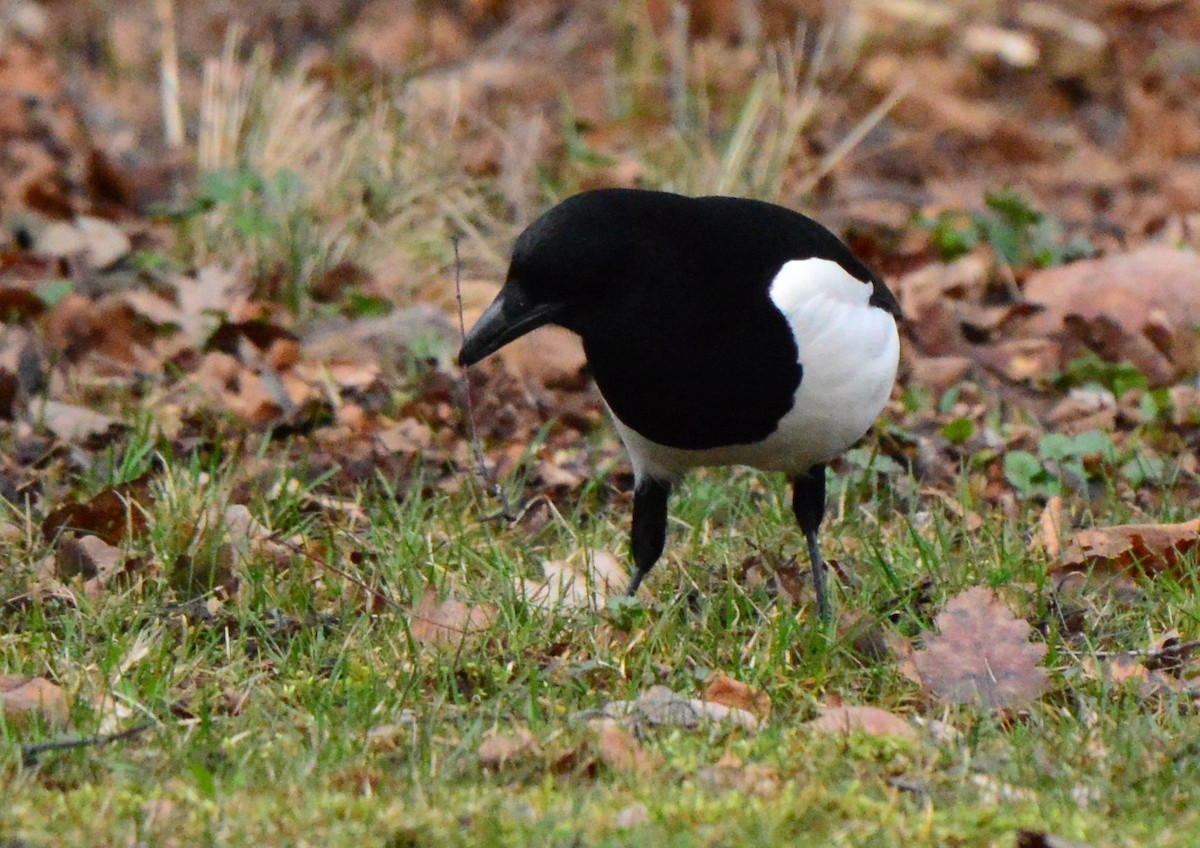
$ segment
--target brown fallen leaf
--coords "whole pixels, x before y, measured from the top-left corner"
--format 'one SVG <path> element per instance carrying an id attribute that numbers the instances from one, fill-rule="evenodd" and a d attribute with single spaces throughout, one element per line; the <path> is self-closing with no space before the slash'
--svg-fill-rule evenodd
<path id="1" fill-rule="evenodd" d="M 79 216 L 73 224 L 59 221 L 50 223 L 38 235 L 33 246 L 36 253 L 57 258 L 83 257 L 91 268 L 99 270 L 110 266 L 130 252 L 131 244 L 129 237 L 116 225 L 106 220 L 88 216 Z"/>
<path id="2" fill-rule="evenodd" d="M 934 398 L 940 398 L 944 393 L 964 380 L 975 365 L 974 360 L 965 356 L 950 355 L 927 357 L 914 353 L 908 360 L 908 366 L 911 379 L 915 383 L 926 386 L 932 391 Z"/>
<path id="3" fill-rule="evenodd" d="M 643 775 L 653 770 L 659 762 L 658 758 L 643 748 L 634 736 L 611 717 L 592 721 L 589 726 L 593 736 L 591 744 L 601 761 L 615 771 L 638 775 Z"/>
<path id="4" fill-rule="evenodd" d="M 220 528 L 223 532 L 223 543 L 230 545 L 241 560 L 245 560 L 254 555 L 262 556 L 279 566 L 285 565 L 295 553 L 292 548 L 276 540 L 275 535 L 255 518 L 244 504 L 230 504 L 223 507 L 215 506 L 206 513 L 202 532 L 212 528 Z"/>
<path id="5" fill-rule="evenodd" d="M 634 700 L 608 702 L 603 706 L 604 716 L 617 719 L 625 719 L 652 725 L 666 725 L 694 729 L 704 725 L 716 725 L 727 724 L 752 732 L 758 730 L 759 722 L 753 713 L 739 708 L 679 695 L 667 687 L 659 685 L 651 688 Z"/>
<path id="6" fill-rule="evenodd" d="M 1200 288 L 1194 283 L 1200 274 L 1200 259 L 1194 252 L 1151 244 L 1138 250 L 1036 271 L 1027 276 L 1023 288 L 1025 298 L 1043 308 L 1030 315 L 1019 335 L 1029 338 L 1061 338 L 1081 344 L 1114 361 L 1129 359 L 1156 384 L 1171 380 L 1176 370 L 1187 363 L 1175 361 L 1174 350 L 1162 350 L 1163 324 L 1167 333 L 1187 332 L 1200 321 Z M 1072 357 L 1076 352 L 1068 348 L 1063 353 Z"/>
<path id="7" fill-rule="evenodd" d="M 1115 570 L 1137 569 L 1150 578 L 1161 573 L 1176 573 L 1188 555 L 1200 548 L 1200 517 L 1184 523 L 1155 525 L 1120 525 L 1088 529 L 1078 532 L 1067 541 L 1059 569 L 1063 571 L 1086 570 L 1100 568 Z"/>
<path id="8" fill-rule="evenodd" d="M 0 286 L 0 314 L 24 321 L 34 319 L 46 311 L 46 303 L 32 291 L 28 289 L 18 287 Z"/>
<path id="9" fill-rule="evenodd" d="M 194 278 L 178 275 L 172 279 L 176 297 L 176 308 L 172 316 L 173 322 L 179 324 L 181 334 L 192 346 L 199 348 L 221 324 L 224 316 L 232 314 L 244 300 L 249 285 L 225 269 L 209 265 L 198 270 Z"/>
<path id="10" fill-rule="evenodd" d="M 1050 559 L 1057 559 L 1061 553 L 1061 540 L 1063 524 L 1063 503 L 1061 495 L 1054 495 L 1049 498 L 1039 520 L 1036 542 Z"/>
<path id="11" fill-rule="evenodd" d="M 87 502 L 65 504 L 54 509 L 42 520 L 42 537 L 48 542 L 53 542 L 66 531 L 97 536 L 109 545 L 117 546 L 127 536 L 138 537 L 147 530 L 147 516 L 137 501 L 147 496 L 144 477 L 135 481 L 102 491 Z"/>
<path id="12" fill-rule="evenodd" d="M 828 735 L 835 734 L 847 735 L 854 731 L 873 736 L 889 736 L 915 741 L 919 740 L 919 735 L 913 726 L 903 718 L 880 708 L 869 706 L 837 706 L 822 709 L 821 715 L 803 724 L 815 733 Z"/>
<path id="13" fill-rule="evenodd" d="M 65 727 L 69 722 L 69 708 L 67 696 L 62 688 L 45 678 L 7 675 L 0 675 L 0 713 L 11 727 L 25 727 L 35 716 L 56 727 Z"/>
<path id="14" fill-rule="evenodd" d="M 409 630 L 414 640 L 421 644 L 456 647 L 466 640 L 484 635 L 495 621 L 498 614 L 497 608 L 492 604 L 470 606 L 452 597 L 438 604 L 436 592 L 429 588 L 424 594 L 410 618 Z"/>
<path id="15" fill-rule="evenodd" d="M 979 349 L 978 354 L 981 361 L 1008 380 L 1015 382 L 1040 380 L 1054 373 L 1059 369 L 1062 359 L 1062 345 L 1045 338 L 1024 338 L 1007 340 Z"/>
<path id="16" fill-rule="evenodd" d="M 29 403 L 29 420 L 38 425 L 43 426 L 61 440 L 74 444 L 96 445 L 126 426 L 118 419 L 88 408 L 58 401 L 36 398 Z"/>
<path id="17" fill-rule="evenodd" d="M 418 720 L 416 713 L 408 709 L 403 709 L 400 714 L 397 721 L 374 726 L 368 730 L 366 739 L 369 748 L 373 751 L 379 753 L 391 754 L 399 751 L 406 745 L 415 744 Z"/>
<path id="18" fill-rule="evenodd" d="M 990 589 L 976 586 L 951 599 L 935 620 L 939 633 L 926 639 L 924 647 L 912 655 L 913 665 L 923 687 L 935 700 L 945 703 L 977 705 L 995 711 L 1017 708 L 1041 696 L 1049 686 L 1046 672 L 1039 665 L 1047 650 L 1044 644 L 1028 642 L 1031 624 L 1015 617 Z"/>
<path id="19" fill-rule="evenodd" d="M 794 557 L 781 563 L 771 556 L 760 554 L 755 554 L 742 563 L 739 581 L 748 588 L 765 587 L 771 595 L 792 606 L 800 605 L 811 592 L 807 582 L 809 578 L 802 570 Z"/>
<path id="20" fill-rule="evenodd" d="M 62 539 L 56 549 L 55 572 L 58 579 L 67 580 L 78 577 L 88 580 L 97 578 L 106 579 L 118 569 L 121 561 L 120 549 L 109 544 L 99 537 L 89 535 L 78 538 L 68 537 Z"/>
<path id="21" fill-rule="evenodd" d="M 478 751 L 481 767 L 495 772 L 520 759 L 541 754 L 537 740 L 527 728 L 516 727 L 505 731 L 496 730 L 489 733 L 480 745 Z"/>
<path id="22" fill-rule="evenodd" d="M 542 610 L 567 609 L 596 609 L 604 607 L 608 597 L 624 592 L 630 577 L 613 554 L 599 550 L 585 551 L 585 562 L 580 566 L 574 565 L 570 560 L 544 561 L 542 565 L 545 581 L 521 580 L 519 590 L 531 605 Z"/>
<path id="23" fill-rule="evenodd" d="M 717 674 L 709 679 L 701 696 L 701 700 L 743 710 L 752 714 L 764 721 L 770 714 L 771 704 L 769 696 L 763 691 L 754 689 L 747 684 L 722 674 Z"/>
<path id="24" fill-rule="evenodd" d="M 67 580 L 77 576 L 84 580 L 83 588 L 85 596 L 95 600 L 113 579 L 125 569 L 126 561 L 119 548 L 109 544 L 97 536 L 88 535 L 77 538 L 68 536 L 61 539 L 56 551 L 56 573 L 59 579 Z"/>
<path id="25" fill-rule="evenodd" d="M 1086 658 L 1083 665 L 1085 675 L 1095 679 L 1100 679 L 1117 686 L 1132 682 L 1136 683 L 1139 695 L 1144 698 L 1181 691 L 1183 687 L 1178 681 L 1160 672 L 1147 669 L 1138 657 L 1129 655 L 1119 655 L 1104 659 Z"/>
<path id="26" fill-rule="evenodd" d="M 746 764 L 736 755 L 726 754 L 715 764 L 701 767 L 696 773 L 697 782 L 714 789 L 730 789 L 747 794 L 768 797 L 776 794 L 782 784 L 778 771 L 768 766 L 757 763 Z"/>

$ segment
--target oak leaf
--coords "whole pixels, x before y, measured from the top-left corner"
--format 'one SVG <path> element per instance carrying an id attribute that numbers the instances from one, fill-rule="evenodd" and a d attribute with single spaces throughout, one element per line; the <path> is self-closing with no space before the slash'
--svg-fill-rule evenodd
<path id="1" fill-rule="evenodd" d="M 1100 567 L 1116 570 L 1135 568 L 1152 577 L 1163 572 L 1174 573 L 1181 567 L 1181 561 L 1200 548 L 1200 518 L 1177 524 L 1135 524 L 1093 528 L 1080 531 L 1067 540 L 1060 567 L 1065 571 L 1084 570 Z"/>
<path id="2" fill-rule="evenodd" d="M 593 550 L 585 552 L 585 563 L 578 567 L 569 560 L 544 561 L 542 565 L 545 581 L 521 580 L 519 589 L 529 603 L 542 610 L 566 609 L 591 609 L 602 608 L 610 596 L 624 592 L 630 577 L 614 555 L 605 551 Z"/>
<path id="3" fill-rule="evenodd" d="M 1047 650 L 1046 645 L 1027 641 L 1031 628 L 1026 620 L 1015 618 L 990 589 L 976 586 L 951 599 L 935 620 L 939 633 L 926 639 L 924 648 L 912 654 L 913 665 L 923 687 L 936 700 L 944 703 L 973 704 L 995 711 L 1017 708 L 1041 696 L 1049 686 L 1046 671 L 1039 665 Z"/>

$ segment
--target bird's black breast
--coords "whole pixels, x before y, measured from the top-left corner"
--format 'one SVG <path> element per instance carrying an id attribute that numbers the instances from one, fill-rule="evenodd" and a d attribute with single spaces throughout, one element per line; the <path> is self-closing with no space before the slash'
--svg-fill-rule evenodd
<path id="1" fill-rule="evenodd" d="M 791 407 L 802 376 L 797 347 L 788 324 L 763 293 L 761 300 L 735 314 L 723 314 L 717 327 L 706 328 L 686 315 L 667 315 L 658 321 L 648 320 L 639 325 L 640 333 L 584 340 L 585 350 L 597 385 L 618 420 L 655 443 L 682 449 L 702 449 L 757 442 L 768 437 Z"/>

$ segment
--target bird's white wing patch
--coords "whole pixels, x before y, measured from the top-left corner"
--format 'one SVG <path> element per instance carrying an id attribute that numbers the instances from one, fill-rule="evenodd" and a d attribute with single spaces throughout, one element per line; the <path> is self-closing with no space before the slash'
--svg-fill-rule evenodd
<path id="1" fill-rule="evenodd" d="M 893 315 L 869 304 L 872 286 L 850 274 L 834 261 L 813 258 L 785 262 L 772 282 L 768 294 L 794 334 L 803 375 L 790 411 L 781 418 L 775 431 L 761 442 L 698 450 L 684 450 L 655 444 L 617 420 L 617 427 L 631 457 L 636 479 L 674 480 L 691 468 L 710 465 L 743 464 L 766 470 L 783 471 L 793 475 L 806 472 L 815 464 L 835 458 L 864 434 L 887 402 L 897 370 L 900 339 Z"/>
<path id="2" fill-rule="evenodd" d="M 824 462 L 841 453 L 866 432 L 887 401 L 898 366 L 899 340 L 894 316 L 869 304 L 873 286 L 853 276 L 835 262 L 816 258 L 786 262 L 772 282 L 769 295 L 793 331 L 803 374 L 791 411 L 785 415 L 769 441 L 774 451 L 795 457 L 798 462 Z"/>
<path id="3" fill-rule="evenodd" d="M 785 316 L 795 314 L 816 297 L 827 297 L 833 300 L 851 305 L 867 306 L 873 288 L 868 282 L 855 278 L 836 262 L 819 258 L 788 261 L 782 266 L 771 283 L 769 295 L 776 306 Z"/>

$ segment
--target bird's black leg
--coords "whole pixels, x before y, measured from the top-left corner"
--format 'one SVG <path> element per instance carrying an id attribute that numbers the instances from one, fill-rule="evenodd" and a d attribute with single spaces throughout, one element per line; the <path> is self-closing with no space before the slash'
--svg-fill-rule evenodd
<path id="1" fill-rule="evenodd" d="M 626 594 L 633 596 L 662 553 L 665 543 L 668 516 L 667 507 L 671 487 L 670 483 L 649 478 L 645 478 L 637 484 L 634 495 L 632 522 L 631 547 L 636 570 Z"/>
<path id="2" fill-rule="evenodd" d="M 825 464 L 818 464 L 809 469 L 808 473 L 793 479 L 793 511 L 808 544 L 818 615 L 822 623 L 829 623 L 831 616 L 826 590 L 825 567 L 818 540 L 818 532 L 825 512 L 826 481 Z"/>

